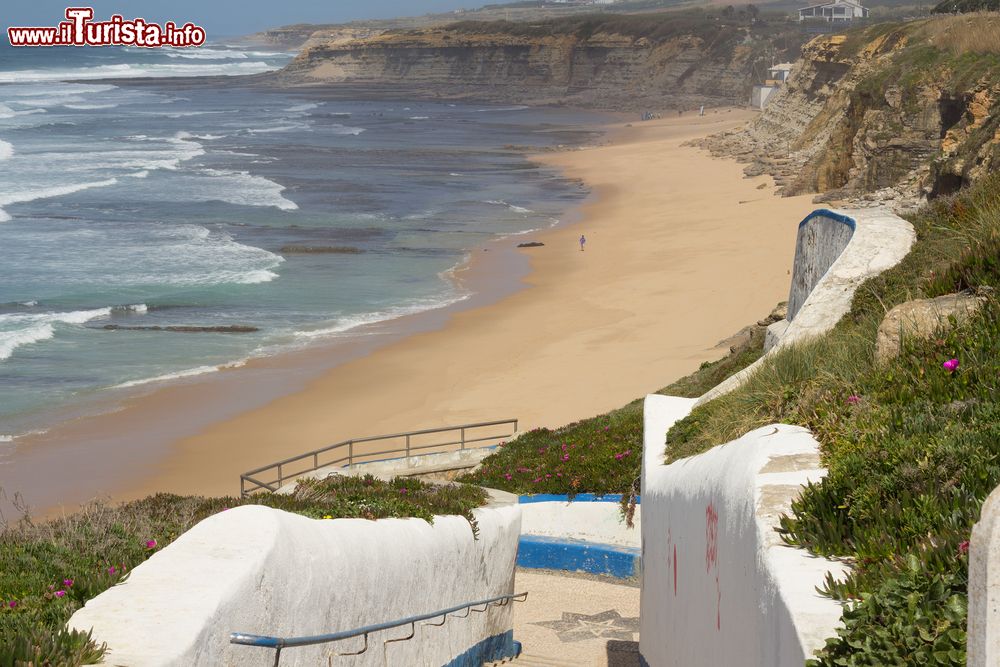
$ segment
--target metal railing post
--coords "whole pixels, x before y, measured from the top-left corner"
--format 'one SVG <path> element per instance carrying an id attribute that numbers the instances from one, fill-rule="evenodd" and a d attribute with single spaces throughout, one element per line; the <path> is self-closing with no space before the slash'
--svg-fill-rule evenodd
<path id="1" fill-rule="evenodd" d="M 313 455 L 313 470 L 317 470 L 320 466 L 319 465 L 318 452 L 314 452 Z"/>
<path id="2" fill-rule="evenodd" d="M 280 488 L 283 484 L 283 477 L 282 464 L 278 464 L 277 469 L 278 467 L 278 487 Z"/>
<path id="3" fill-rule="evenodd" d="M 406 433 L 405 440 L 405 452 L 407 459 L 410 455 L 410 450 L 411 444 L 410 435 Z"/>
<path id="4" fill-rule="evenodd" d="M 348 445 L 349 451 L 348 462 L 348 466 L 354 465 L 354 454 L 353 450 L 354 442 L 355 441 L 351 440 Z"/>
<path id="5" fill-rule="evenodd" d="M 464 450 L 465 448 L 465 434 L 466 430 L 463 426 L 461 429 L 461 449 Z"/>

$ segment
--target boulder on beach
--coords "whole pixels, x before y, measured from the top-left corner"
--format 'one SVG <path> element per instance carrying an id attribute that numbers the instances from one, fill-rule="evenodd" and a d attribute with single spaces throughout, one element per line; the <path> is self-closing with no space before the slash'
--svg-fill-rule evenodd
<path id="1" fill-rule="evenodd" d="M 546 244 L 539 242 L 524 242 L 526 243 L 521 243 L 516 246 L 519 248 L 524 248 L 541 247 Z"/>
<path id="2" fill-rule="evenodd" d="M 364 252 L 362 249 L 350 246 L 320 246 L 298 245 L 285 245 L 280 250 L 280 254 L 360 254 Z"/>

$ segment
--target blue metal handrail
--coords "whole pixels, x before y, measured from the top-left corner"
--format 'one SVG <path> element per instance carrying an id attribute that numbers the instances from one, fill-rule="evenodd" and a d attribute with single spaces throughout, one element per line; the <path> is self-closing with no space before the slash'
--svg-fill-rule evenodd
<path id="1" fill-rule="evenodd" d="M 471 612 L 484 613 L 491 606 L 505 606 L 510 603 L 524 601 L 529 593 L 507 594 L 479 601 L 469 602 L 433 612 L 335 633 L 301 637 L 283 638 L 234 632 L 230 636 L 230 644 L 261 647 L 275 650 L 274 666 L 278 666 L 282 649 L 335 642 L 360 636 L 364 637 L 364 646 L 360 651 L 338 654 L 343 656 L 358 655 L 368 650 L 368 634 L 380 631 L 410 625 L 412 630 L 407 637 L 387 640 L 384 643 L 408 640 L 414 636 L 416 623 L 441 617 L 441 623 L 427 623 L 426 625 L 442 626 L 449 616 L 468 609 L 465 615 L 457 618 L 466 618 Z"/>

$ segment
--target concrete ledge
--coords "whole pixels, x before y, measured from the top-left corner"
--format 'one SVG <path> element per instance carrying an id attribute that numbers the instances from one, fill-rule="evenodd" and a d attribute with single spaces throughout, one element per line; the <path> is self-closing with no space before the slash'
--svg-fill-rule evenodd
<path id="1" fill-rule="evenodd" d="M 542 536 L 566 540 L 604 544 L 612 546 L 638 548 L 641 543 L 641 507 L 637 507 L 634 519 L 635 528 L 629 529 L 621 518 L 619 504 L 621 495 L 596 496 L 589 494 L 580 494 L 570 500 L 564 495 L 545 494 L 519 497 L 522 516 L 522 535 Z"/>
<path id="2" fill-rule="evenodd" d="M 536 535 L 521 535 L 517 560 L 518 567 L 533 569 L 546 569 L 579 572 L 622 578 L 632 578 L 638 575 L 641 570 L 641 550 L 637 548 Z"/>
<path id="3" fill-rule="evenodd" d="M 495 451 L 496 446 L 415 455 L 388 459 L 382 459 L 359 463 L 349 466 L 329 466 L 293 477 L 279 489 L 278 493 L 289 493 L 294 489 L 298 479 L 303 478 L 322 479 L 334 474 L 362 476 L 369 474 L 381 479 L 389 479 L 399 476 L 412 476 L 416 477 L 471 470 L 479 465 L 481 461 Z"/>
<path id="4" fill-rule="evenodd" d="M 775 531 L 780 514 L 786 513 L 806 482 L 819 480 L 825 473 L 819 462 L 818 443 L 805 428 L 777 424 L 758 429 L 735 441 L 669 465 L 662 464 L 665 435 L 674 422 L 690 413 L 694 400 L 653 395 L 646 398 L 643 473 L 644 522 L 642 535 L 643 571 L 640 650 L 648 665 L 687 667 L 734 665 L 745 667 L 799 667 L 836 632 L 842 610 L 839 604 L 816 593 L 827 573 L 842 577 L 847 567 L 784 545 Z"/>
<path id="5" fill-rule="evenodd" d="M 420 519 L 363 520 L 359 519 L 316 520 L 260 506 L 242 506 L 208 517 L 133 571 L 127 580 L 91 600 L 70 619 L 70 628 L 93 630 L 96 640 L 109 643 L 108 664 L 137 666 L 160 665 L 272 665 L 273 651 L 229 644 L 230 631 L 285 637 L 329 633 L 405 617 L 512 592 L 521 509 L 516 505 L 475 509 L 480 538 L 475 541 L 469 523 L 461 517 L 438 516 L 432 525 Z M 499 655 L 512 649 L 511 604 L 434 627 L 420 627 L 412 640 L 390 644 L 352 659 L 351 665 L 416 664 L 447 665 L 467 654 L 476 657 L 495 650 Z M 287 649 L 281 659 L 282 666 L 326 664 L 330 653 L 355 650 L 362 641 Z M 389 631 L 371 637 L 374 647 L 386 638 L 406 635 Z"/>

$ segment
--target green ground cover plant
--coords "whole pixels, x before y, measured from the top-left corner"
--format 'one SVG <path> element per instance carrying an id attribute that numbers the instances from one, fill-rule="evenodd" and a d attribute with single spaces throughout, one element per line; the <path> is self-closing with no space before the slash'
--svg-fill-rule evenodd
<path id="1" fill-rule="evenodd" d="M 486 458 L 477 470 L 462 477 L 462 481 L 521 494 L 551 493 L 573 495 L 580 493 L 627 496 L 638 491 L 636 481 L 640 475 L 643 440 L 643 401 L 639 399 L 611 412 L 554 429 L 542 428 L 527 432 L 498 448 L 497 452 Z M 657 392 L 675 396 L 698 397 L 737 371 L 754 362 L 763 352 L 764 327 L 754 327 L 748 341 L 733 348 L 730 354 L 718 361 L 705 363 L 694 373 Z"/>
<path id="2" fill-rule="evenodd" d="M 700 407 L 670 430 L 667 438 L 668 460 L 675 460 L 731 440 L 756 427 L 778 421 L 809 427 L 821 444 L 828 477 L 807 487 L 779 528 L 785 541 L 824 556 L 847 560 L 854 568 L 845 582 L 827 581 L 822 592 L 845 603 L 844 626 L 811 664 L 824 667 L 900 664 L 964 665 L 969 534 L 987 495 L 1000 483 L 1000 267 L 1000 176 L 993 175 L 953 197 L 937 200 L 912 219 L 919 239 L 910 255 L 897 267 L 865 283 L 856 295 L 850 314 L 829 335 L 772 356 L 743 388 Z M 874 363 L 875 330 L 888 308 L 912 298 L 932 297 L 964 290 L 975 291 L 986 299 L 977 316 L 959 327 L 954 320 L 929 340 L 905 340 L 900 356 L 884 364 Z"/>
<path id="3" fill-rule="evenodd" d="M 124 580 L 130 571 L 204 518 L 240 505 L 263 505 L 319 519 L 350 517 L 355 518 L 419 517 L 431 522 L 434 515 L 461 515 L 468 519 L 474 534 L 478 531 L 471 511 L 488 500 L 483 488 L 464 485 L 435 486 L 407 477 L 382 482 L 373 477 L 332 477 L 322 480 L 304 480 L 291 495 L 261 494 L 246 499 L 189 497 L 161 494 L 119 505 L 93 503 L 68 516 L 40 523 L 27 518 L 3 527 L 0 544 L 0 667 L 72 666 L 99 662 L 106 650 L 87 633 L 69 631 L 64 627 L 70 616 L 88 600 Z"/>

